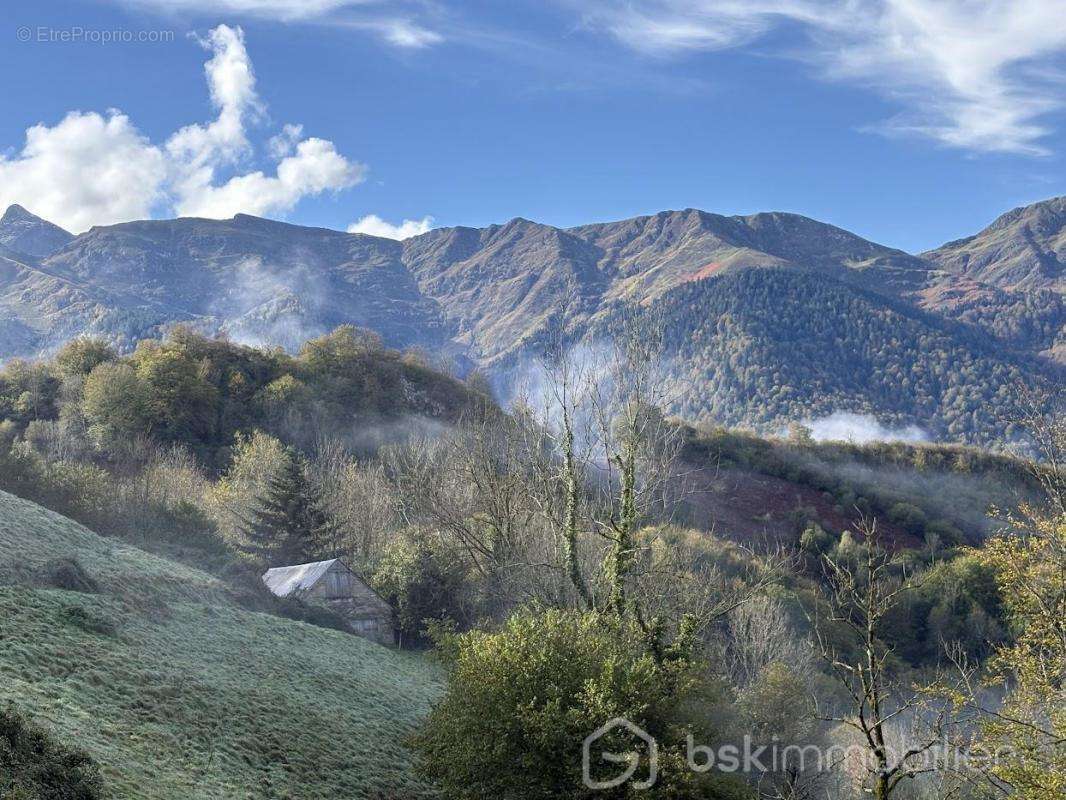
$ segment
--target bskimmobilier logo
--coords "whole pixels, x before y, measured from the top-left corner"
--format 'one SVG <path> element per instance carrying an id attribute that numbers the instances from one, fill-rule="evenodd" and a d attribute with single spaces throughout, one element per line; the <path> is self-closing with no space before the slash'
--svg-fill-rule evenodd
<path id="1" fill-rule="evenodd" d="M 598 757 L 601 761 L 626 765 L 621 774 L 608 780 L 602 780 L 593 777 L 592 747 L 606 737 L 617 740 L 628 737 L 639 747 L 647 752 L 648 774 L 646 779 L 632 782 L 631 787 L 638 790 L 650 788 L 655 785 L 658 777 L 658 746 L 656 740 L 639 726 L 627 719 L 619 717 L 610 720 L 602 726 L 591 733 L 583 742 L 582 755 L 582 773 L 585 786 L 592 790 L 605 790 L 620 786 L 633 778 L 641 763 L 641 749 L 636 749 L 626 752 L 599 751 Z"/>

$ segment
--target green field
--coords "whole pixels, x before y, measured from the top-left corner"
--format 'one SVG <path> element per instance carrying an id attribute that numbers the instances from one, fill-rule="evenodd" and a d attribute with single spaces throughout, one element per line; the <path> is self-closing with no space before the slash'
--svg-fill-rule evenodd
<path id="1" fill-rule="evenodd" d="M 436 668 L 422 656 L 391 651 L 350 635 L 241 609 L 212 576 L 96 535 L 79 524 L 0 491 L 0 700 L 13 702 L 62 741 L 85 749 L 100 763 L 110 798 L 351 798 L 420 797 L 430 792 L 411 772 L 411 758 L 401 743 L 442 688 Z M 39 577 L 45 562 L 75 556 L 101 588 L 97 594 L 44 588 Z"/>

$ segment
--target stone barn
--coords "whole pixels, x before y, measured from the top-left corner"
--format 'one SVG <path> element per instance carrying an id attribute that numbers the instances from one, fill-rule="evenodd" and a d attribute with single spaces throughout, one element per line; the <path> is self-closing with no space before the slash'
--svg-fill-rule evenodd
<path id="1" fill-rule="evenodd" d="M 262 577 L 263 582 L 277 597 L 290 597 L 330 607 L 348 619 L 352 629 L 357 634 L 381 644 L 391 645 L 396 642 L 392 608 L 339 558 L 323 561 L 269 569 Z"/>

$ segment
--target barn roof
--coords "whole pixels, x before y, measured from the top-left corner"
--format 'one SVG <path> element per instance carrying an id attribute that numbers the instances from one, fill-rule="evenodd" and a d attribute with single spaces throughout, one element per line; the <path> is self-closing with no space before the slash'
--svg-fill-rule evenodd
<path id="1" fill-rule="evenodd" d="M 286 597 L 296 591 L 302 591 L 310 589 L 333 565 L 339 562 L 343 565 L 340 559 L 331 559 L 325 561 L 313 562 L 305 564 L 279 567 L 270 569 L 262 576 L 262 580 L 273 593 L 280 597 Z"/>

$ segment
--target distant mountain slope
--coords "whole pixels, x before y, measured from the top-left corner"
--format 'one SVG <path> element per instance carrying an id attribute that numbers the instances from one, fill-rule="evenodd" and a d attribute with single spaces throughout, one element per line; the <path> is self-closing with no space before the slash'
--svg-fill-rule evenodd
<path id="1" fill-rule="evenodd" d="M 930 265 L 900 251 L 875 244 L 833 226 L 793 214 L 773 213 L 731 218 L 689 208 L 612 223 L 595 224 L 562 230 L 522 219 L 480 230 L 465 228 L 440 229 L 405 241 L 403 258 L 425 294 L 436 299 L 475 356 L 490 363 L 505 360 L 539 337 L 551 316 L 564 311 L 569 329 L 575 330 L 615 300 L 648 302 L 684 282 L 753 267 L 773 267 L 810 270 L 895 296 L 927 285 Z"/>
<path id="2" fill-rule="evenodd" d="M 66 742 L 87 750 L 102 767 L 108 796 L 122 800 L 272 797 L 417 798 L 431 794 L 411 773 L 411 758 L 402 743 L 440 690 L 437 670 L 420 656 L 386 649 L 361 638 L 245 610 L 234 604 L 220 583 L 211 576 L 99 536 L 65 518 L 0 491 L 0 702 L 12 701 Z M 76 557 L 101 591 L 86 593 L 52 588 L 43 578 L 48 561 Z"/>
<path id="3" fill-rule="evenodd" d="M 59 276 L 132 297 L 177 321 L 189 320 L 205 331 L 225 333 L 241 341 L 292 347 L 348 322 L 378 331 L 389 345 L 442 346 L 449 334 L 435 302 L 423 296 L 400 259 L 401 245 L 390 240 L 293 225 L 240 215 L 225 221 L 185 218 L 176 220 L 136 222 L 92 229 L 43 261 L 41 265 Z"/>
<path id="4" fill-rule="evenodd" d="M 68 277 L 45 266 L 29 256 L 0 247 L 0 357 L 14 355 L 33 355 L 45 352 L 78 335 L 99 334 L 124 347 L 131 347 L 141 338 L 158 334 L 168 324 L 193 319 L 190 315 L 179 314 L 124 292 L 110 292 L 88 282 Z"/>
<path id="5" fill-rule="evenodd" d="M 52 223 L 37 217 L 18 205 L 11 205 L 0 219 L 0 245 L 23 254 L 35 257 L 43 257 L 57 250 L 73 239 L 73 235 Z"/>
<path id="6" fill-rule="evenodd" d="M 1012 385 L 1020 380 L 1030 383 L 1047 377 L 1034 362 L 1005 357 L 985 335 L 960 328 L 900 302 L 886 302 L 881 296 L 838 281 L 805 273 L 760 269 L 692 283 L 664 295 L 657 312 L 665 316 L 668 369 L 677 401 L 673 410 L 686 419 L 749 427 L 765 431 L 779 430 L 792 421 L 822 417 L 841 410 L 873 415 L 891 425 L 918 425 L 935 439 L 986 444 L 1006 435 L 1004 420 L 1013 416 Z"/>
<path id="7" fill-rule="evenodd" d="M 573 234 L 597 246 L 603 254 L 599 267 L 620 280 L 611 295 L 615 297 L 631 296 L 643 300 L 689 280 L 723 274 L 743 268 L 772 266 L 812 270 L 845 280 L 850 280 L 892 294 L 924 284 L 929 267 L 923 261 L 898 250 L 881 246 L 836 227 L 795 214 L 777 212 L 728 217 L 688 208 L 614 223 L 596 224 L 570 229 Z"/>
<path id="8" fill-rule="evenodd" d="M 1066 293 L 1066 195 L 1015 209 L 1001 216 L 985 229 L 973 236 L 948 243 L 922 256 L 944 270 L 1008 290 L 1051 290 L 1061 295 Z"/>
<path id="9" fill-rule="evenodd" d="M 596 309 L 607 287 L 607 277 L 598 269 L 599 249 L 566 231 L 516 218 L 505 225 L 478 230 L 466 228 L 441 229 L 404 241 L 404 261 L 424 293 L 438 301 L 446 316 L 455 327 L 460 341 L 471 347 L 475 357 L 491 360 L 515 351 L 536 338 L 552 315 L 565 307 L 574 324 Z"/>

